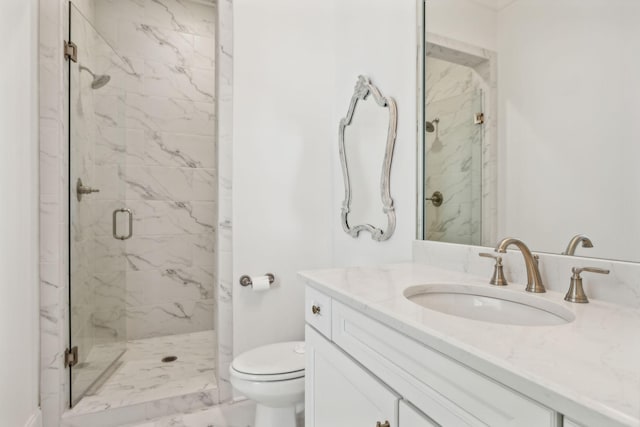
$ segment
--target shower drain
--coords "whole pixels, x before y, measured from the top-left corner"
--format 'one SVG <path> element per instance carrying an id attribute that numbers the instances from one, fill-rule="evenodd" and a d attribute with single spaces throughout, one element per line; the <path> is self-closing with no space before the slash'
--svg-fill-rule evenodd
<path id="1" fill-rule="evenodd" d="M 161 359 L 162 362 L 165 363 L 173 362 L 177 360 L 177 356 L 166 356 Z"/>

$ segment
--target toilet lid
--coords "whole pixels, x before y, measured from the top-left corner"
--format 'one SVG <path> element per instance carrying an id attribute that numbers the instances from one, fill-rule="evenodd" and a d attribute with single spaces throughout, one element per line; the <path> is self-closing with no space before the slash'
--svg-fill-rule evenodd
<path id="1" fill-rule="evenodd" d="M 304 342 L 298 341 L 292 341 L 267 345 L 259 347 L 241 354 L 235 358 L 232 364 L 232 368 L 239 372 L 252 375 L 275 375 L 303 371 L 305 367 Z"/>

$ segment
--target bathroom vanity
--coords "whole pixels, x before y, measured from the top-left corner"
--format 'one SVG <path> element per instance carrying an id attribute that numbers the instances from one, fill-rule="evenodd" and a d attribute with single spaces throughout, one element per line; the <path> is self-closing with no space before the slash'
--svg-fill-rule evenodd
<path id="1" fill-rule="evenodd" d="M 488 278 L 417 263 L 376 267 L 335 269 L 300 273 L 306 287 L 306 338 L 307 344 L 306 427 L 345 426 L 397 427 L 448 426 L 640 426 L 640 380 L 638 332 L 640 328 L 640 315 L 637 309 L 599 301 L 583 304 L 565 303 L 562 293 L 550 290 L 541 294 L 526 293 L 520 283 L 501 288 L 488 285 Z M 447 295 L 447 286 L 454 292 L 470 295 L 486 295 L 487 289 L 495 294 L 496 307 L 490 300 L 479 300 L 477 304 L 507 319 L 481 320 L 445 313 L 446 308 L 426 308 L 421 298 L 431 292 Z M 541 322 L 533 314 L 514 319 L 498 305 L 501 297 L 558 316 L 556 324 Z M 437 302 L 445 307 L 451 301 Z"/>

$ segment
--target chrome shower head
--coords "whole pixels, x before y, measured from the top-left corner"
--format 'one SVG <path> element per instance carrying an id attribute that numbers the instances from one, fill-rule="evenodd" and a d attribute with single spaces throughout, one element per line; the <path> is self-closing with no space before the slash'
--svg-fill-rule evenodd
<path id="1" fill-rule="evenodd" d="M 96 90 L 101 88 L 105 86 L 110 81 L 111 77 L 108 75 L 98 75 L 96 76 L 95 76 L 93 81 L 91 84 L 92 89 Z"/>
<path id="2" fill-rule="evenodd" d="M 80 64 L 80 68 L 81 72 L 83 70 L 88 72 L 93 78 L 93 80 L 91 84 L 91 88 L 95 90 L 99 89 L 105 86 L 110 81 L 111 77 L 108 75 L 97 75 L 94 73 L 88 68 Z"/>

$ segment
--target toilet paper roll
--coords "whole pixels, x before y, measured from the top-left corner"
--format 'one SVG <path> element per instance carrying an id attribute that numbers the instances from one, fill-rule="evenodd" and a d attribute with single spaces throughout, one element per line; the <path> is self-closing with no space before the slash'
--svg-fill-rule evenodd
<path id="1" fill-rule="evenodd" d="M 261 276 L 257 277 L 253 277 L 251 278 L 252 282 L 252 287 L 255 292 L 262 292 L 266 291 L 270 289 L 270 285 L 269 278 L 268 276 Z"/>

